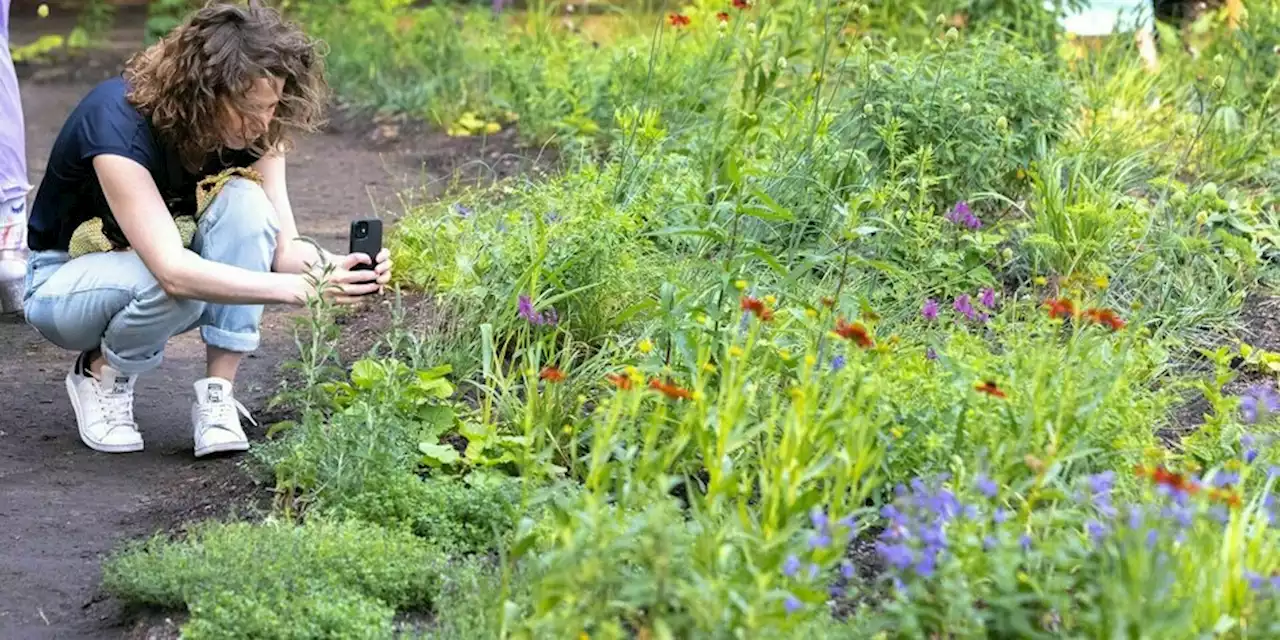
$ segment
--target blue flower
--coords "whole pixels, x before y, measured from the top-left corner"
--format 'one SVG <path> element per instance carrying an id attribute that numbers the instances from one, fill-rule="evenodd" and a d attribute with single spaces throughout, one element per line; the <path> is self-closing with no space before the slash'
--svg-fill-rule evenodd
<path id="1" fill-rule="evenodd" d="M 801 564 L 798 558 L 794 555 L 789 555 L 785 561 L 783 567 L 783 574 L 788 577 L 794 577 L 798 571 Z"/>
<path id="2" fill-rule="evenodd" d="M 994 536 L 988 535 L 983 538 L 983 549 L 989 551 L 995 549 L 998 545 L 998 540 Z"/>
<path id="3" fill-rule="evenodd" d="M 1085 525 L 1088 533 L 1095 543 L 1102 542 L 1105 538 L 1107 534 L 1107 529 L 1103 524 L 1095 520 L 1091 520 Z"/>
<path id="4" fill-rule="evenodd" d="M 810 518 L 812 526 L 816 529 L 821 530 L 825 530 L 828 525 L 828 518 L 824 510 L 815 506 L 810 513 Z"/>
<path id="5" fill-rule="evenodd" d="M 1271 386 L 1264 383 L 1250 387 L 1240 398 L 1241 413 L 1243 421 L 1250 424 L 1256 423 L 1266 418 L 1268 414 L 1280 411 L 1280 397 Z"/>
<path id="6" fill-rule="evenodd" d="M 831 369 L 833 372 L 837 372 L 843 369 L 846 365 L 846 358 L 842 355 L 838 355 L 832 360 L 831 365 Z"/>
<path id="7" fill-rule="evenodd" d="M 880 556 L 890 565 L 899 571 L 904 570 L 912 564 L 913 560 L 913 554 L 911 549 L 907 545 L 899 544 L 887 545 L 881 542 L 876 542 L 875 547 Z"/>
<path id="8" fill-rule="evenodd" d="M 1019 539 L 1019 543 L 1023 551 L 1029 551 L 1032 545 L 1032 539 L 1029 534 L 1022 534 Z"/>
<path id="9" fill-rule="evenodd" d="M 810 563 L 808 570 L 810 580 L 816 579 L 820 572 L 820 567 L 815 563 Z"/>
<path id="10" fill-rule="evenodd" d="M 1268 584 L 1267 580 L 1257 573 L 1250 571 L 1246 571 L 1244 576 L 1250 587 L 1251 588 L 1256 591 L 1261 591 Z"/>
<path id="11" fill-rule="evenodd" d="M 922 577 L 929 578 L 933 576 L 936 567 L 937 551 L 935 550 L 926 549 L 921 558 L 915 567 L 915 572 Z"/>
<path id="12" fill-rule="evenodd" d="M 785 610 L 788 615 L 792 614 L 799 610 L 803 607 L 803 603 L 793 595 L 788 595 L 784 603 Z"/>
<path id="13" fill-rule="evenodd" d="M 1142 509 L 1135 505 L 1129 508 L 1129 528 L 1135 530 L 1141 527 L 1143 519 Z"/>
<path id="14" fill-rule="evenodd" d="M 994 524 L 1002 524 L 1007 521 L 1009 517 L 1009 513 L 1006 509 L 1002 508 L 997 508 L 994 512 L 992 517 Z"/>
<path id="15" fill-rule="evenodd" d="M 825 548 L 831 545 L 832 541 L 831 536 L 826 533 L 815 533 L 810 536 L 809 541 L 809 546 L 813 549 Z"/>
<path id="16" fill-rule="evenodd" d="M 1154 549 L 1158 541 L 1158 531 L 1155 529 L 1148 529 L 1146 536 L 1146 542 L 1148 549 Z"/>
<path id="17" fill-rule="evenodd" d="M 998 493 L 998 488 L 997 484 L 984 474 L 979 474 L 975 480 L 975 485 L 978 491 L 988 498 L 995 498 Z"/>
<path id="18" fill-rule="evenodd" d="M 1258 455 L 1258 449 L 1247 449 L 1244 455 L 1244 462 L 1247 464 L 1252 464 L 1256 459 Z"/>
<path id="19" fill-rule="evenodd" d="M 853 579 L 855 576 L 855 568 L 851 562 L 847 559 L 841 562 L 841 574 L 844 579 L 849 580 Z"/>

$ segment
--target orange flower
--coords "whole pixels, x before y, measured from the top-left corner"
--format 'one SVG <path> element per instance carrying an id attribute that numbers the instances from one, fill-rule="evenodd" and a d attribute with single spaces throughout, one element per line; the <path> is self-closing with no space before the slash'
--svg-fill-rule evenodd
<path id="1" fill-rule="evenodd" d="M 546 367 L 542 369 L 542 373 L 538 373 L 538 377 L 549 382 L 564 382 L 565 377 L 564 372 L 554 367 Z"/>
<path id="2" fill-rule="evenodd" d="M 626 374 L 607 374 L 606 379 L 616 387 L 622 390 L 630 390 L 632 386 L 632 381 Z"/>
<path id="3" fill-rule="evenodd" d="M 875 343 L 868 329 L 860 323 L 848 324 L 844 318 L 838 318 L 836 326 L 835 333 L 846 340 L 851 340 L 864 349 L 873 347 Z"/>
<path id="4" fill-rule="evenodd" d="M 1112 309 L 1100 308 L 1090 308 L 1083 313 L 1084 317 L 1091 322 L 1109 327 L 1113 332 L 1122 330 L 1126 326 L 1126 322 Z"/>
<path id="5" fill-rule="evenodd" d="M 994 381 L 986 380 L 975 385 L 975 390 L 993 397 L 1005 399 L 1008 395 L 1002 390 L 998 386 Z"/>
<path id="6" fill-rule="evenodd" d="M 773 318 L 773 311 L 760 299 L 749 296 L 743 296 L 741 300 L 741 309 L 752 313 L 763 322 L 770 322 Z"/>
<path id="7" fill-rule="evenodd" d="M 1056 299 L 1052 298 L 1046 301 L 1045 305 L 1048 309 L 1048 313 L 1051 318 L 1058 318 L 1067 319 L 1076 316 L 1076 310 L 1073 302 L 1066 298 Z"/>
<path id="8" fill-rule="evenodd" d="M 725 23 L 729 22 L 730 16 L 727 12 L 719 12 L 716 17 L 720 22 Z"/>
<path id="9" fill-rule="evenodd" d="M 692 398 L 692 393 L 688 390 L 672 384 L 662 382 L 656 378 L 650 380 L 649 387 L 662 393 L 671 399 L 688 400 Z"/>
<path id="10" fill-rule="evenodd" d="M 687 26 L 691 23 L 691 19 L 687 16 L 680 14 L 670 14 L 668 18 L 671 25 L 675 27 L 680 28 Z"/>
<path id="11" fill-rule="evenodd" d="M 1169 470 L 1161 466 L 1151 469 L 1138 465 L 1137 472 L 1140 477 L 1147 477 L 1157 484 L 1162 485 L 1191 494 L 1199 492 L 1200 486 L 1183 475 Z"/>
<path id="12" fill-rule="evenodd" d="M 821 299 L 821 303 L 824 307 L 831 308 L 835 305 L 835 301 L 833 297 L 825 296 Z"/>
<path id="13" fill-rule="evenodd" d="M 747 0 L 733 0 L 732 4 L 734 8 L 741 10 L 747 10 L 751 8 L 751 3 Z"/>

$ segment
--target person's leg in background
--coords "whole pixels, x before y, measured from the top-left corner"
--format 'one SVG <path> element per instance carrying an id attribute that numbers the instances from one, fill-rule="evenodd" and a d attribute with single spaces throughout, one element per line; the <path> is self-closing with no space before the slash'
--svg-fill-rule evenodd
<path id="1" fill-rule="evenodd" d="M 9 20 L 10 0 L 0 0 L 0 122 L 5 123 L 0 128 L 0 313 L 20 311 L 26 268 L 26 196 L 32 185 L 28 184 L 25 154 L 24 123 L 15 69 L 9 51 Z"/>

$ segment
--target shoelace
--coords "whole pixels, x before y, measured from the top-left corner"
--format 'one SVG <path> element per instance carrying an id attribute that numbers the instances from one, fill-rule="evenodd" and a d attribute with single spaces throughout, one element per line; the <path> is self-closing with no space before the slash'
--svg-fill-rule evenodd
<path id="1" fill-rule="evenodd" d="M 225 428 L 225 426 L 233 423 L 237 411 L 251 422 L 254 426 L 258 425 L 248 410 L 237 400 L 237 399 L 230 398 L 221 402 L 207 402 L 200 404 L 199 410 L 200 420 L 202 426 L 201 433 L 207 432 L 211 428 Z"/>
<path id="2" fill-rule="evenodd" d="M 100 379 L 98 384 L 94 385 L 99 406 L 105 423 L 109 425 L 107 433 L 117 428 L 127 428 L 134 431 L 138 430 L 133 420 L 132 387 L 128 387 L 128 391 L 121 393 L 110 392 L 103 388 Z"/>

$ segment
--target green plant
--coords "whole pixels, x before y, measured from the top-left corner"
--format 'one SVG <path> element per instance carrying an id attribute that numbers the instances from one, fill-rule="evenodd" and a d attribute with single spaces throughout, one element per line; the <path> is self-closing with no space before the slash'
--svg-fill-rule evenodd
<path id="1" fill-rule="evenodd" d="M 441 555 L 411 535 L 360 523 L 311 520 L 299 526 L 284 522 L 207 524 L 194 528 L 184 540 L 157 537 L 116 552 L 104 565 L 104 584 L 109 591 L 128 602 L 170 608 L 188 608 L 191 614 L 183 636 L 245 638 L 384 637 L 396 610 L 420 609 L 429 606 L 447 568 Z"/>

